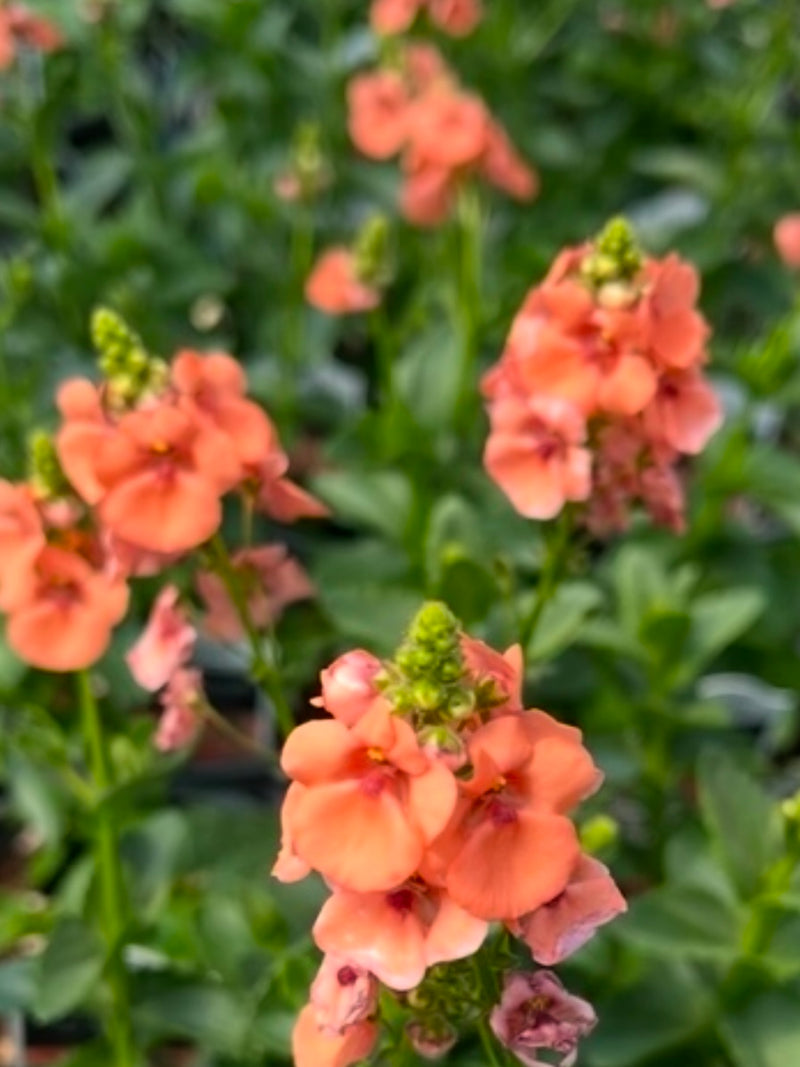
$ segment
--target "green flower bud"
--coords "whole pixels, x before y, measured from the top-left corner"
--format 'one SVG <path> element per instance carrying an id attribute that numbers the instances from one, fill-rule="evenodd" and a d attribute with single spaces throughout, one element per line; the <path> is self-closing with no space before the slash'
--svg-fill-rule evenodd
<path id="1" fill-rule="evenodd" d="M 36 496 L 42 499 L 57 499 L 73 493 L 71 487 L 61 466 L 52 436 L 42 429 L 33 432 L 28 441 L 28 460 L 29 480 Z"/>
<path id="2" fill-rule="evenodd" d="M 618 282 L 631 282 L 638 273 L 643 263 L 643 256 L 632 227 L 626 219 L 618 217 L 611 220 L 595 240 L 592 249 L 581 263 L 581 274 L 594 288 L 599 288 Z"/>
<path id="3" fill-rule="evenodd" d="M 579 835 L 583 850 L 590 854 L 597 854 L 608 850 L 617 842 L 619 835 L 619 825 L 611 816 L 604 814 L 599 814 L 590 818 L 581 826 Z"/>
<path id="4" fill-rule="evenodd" d="M 385 288 L 391 280 L 392 272 L 389 242 L 390 232 L 388 220 L 383 215 L 374 215 L 363 225 L 356 238 L 353 248 L 356 275 L 361 282 L 372 287 Z"/>

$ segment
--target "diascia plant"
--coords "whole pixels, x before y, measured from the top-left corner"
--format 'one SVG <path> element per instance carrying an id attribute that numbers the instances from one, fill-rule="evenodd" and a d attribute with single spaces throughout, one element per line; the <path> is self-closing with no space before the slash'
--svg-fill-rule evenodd
<path id="1" fill-rule="evenodd" d="M 93 797 L 100 926 L 108 948 L 110 1000 L 107 1027 L 116 1067 L 138 1063 L 132 1030 L 124 949 L 128 907 L 118 852 L 118 830 L 104 797 L 114 785 L 108 741 L 90 670 L 108 649 L 112 631 L 127 613 L 130 584 L 138 577 L 160 575 L 179 562 L 192 573 L 201 610 L 196 628 L 175 584 L 166 584 L 155 601 L 148 625 L 126 656 L 132 674 L 143 689 L 158 692 L 162 713 L 153 741 L 164 752 L 187 745 L 213 711 L 203 695 L 201 674 L 189 664 L 198 627 L 221 640 L 246 639 L 252 650 L 252 675 L 270 694 L 279 724 L 287 734 L 293 722 L 279 682 L 272 628 L 284 605 L 314 593 L 310 581 L 282 544 L 252 545 L 252 513 L 259 510 L 283 522 L 326 515 L 325 507 L 286 476 L 288 461 L 269 416 L 247 396 L 245 375 L 237 361 L 222 352 L 179 351 L 169 363 L 148 353 L 138 338 L 114 312 L 99 310 L 91 323 L 102 380 L 70 379 L 59 388 L 57 402 L 62 421 L 54 437 L 39 433 L 32 441 L 30 478 L 23 483 L 0 482 L 0 606 L 6 617 L 7 642 L 22 660 L 38 669 L 75 674 L 90 781 L 82 784 L 82 795 Z M 231 555 L 220 535 L 224 496 L 237 497 L 246 542 Z"/>
<path id="2" fill-rule="evenodd" d="M 382 663 L 361 649 L 345 654 L 323 672 L 320 705 L 330 717 L 299 726 L 288 738 L 280 762 L 292 781 L 282 809 L 283 846 L 273 874 L 293 882 L 316 870 L 332 890 L 313 927 L 314 940 L 325 956 L 292 1037 L 296 1067 L 346 1067 L 379 1046 L 394 1048 L 406 1040 L 425 1058 L 440 1059 L 466 1031 L 478 1029 L 490 1064 L 501 1054 L 490 1033 L 527 1065 L 539 1065 L 539 1049 L 557 1053 L 560 1065 L 573 1064 L 578 1042 L 596 1023 L 592 1006 L 567 992 L 552 971 L 513 966 L 512 937 L 524 941 L 536 962 L 550 967 L 571 955 L 603 924 L 625 909 L 625 903 L 604 865 L 583 853 L 569 813 L 599 786 L 602 778 L 576 729 L 522 705 L 521 650 L 517 645 L 502 655 L 463 633 L 445 605 L 431 601 L 420 610 L 392 661 Z"/>

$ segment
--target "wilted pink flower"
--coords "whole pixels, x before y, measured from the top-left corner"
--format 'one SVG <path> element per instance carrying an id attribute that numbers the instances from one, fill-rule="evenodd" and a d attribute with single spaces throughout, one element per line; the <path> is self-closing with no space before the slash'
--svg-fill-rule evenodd
<path id="1" fill-rule="evenodd" d="M 383 667 L 381 661 L 368 652 L 358 649 L 342 655 L 321 672 L 322 695 L 310 701 L 316 706 L 323 707 L 332 715 L 349 726 L 354 725 L 366 712 L 379 693 L 375 682 Z"/>
<path id="2" fill-rule="evenodd" d="M 277 544 L 239 550 L 231 559 L 243 595 L 246 599 L 250 621 L 259 630 L 275 622 L 289 603 L 313 596 L 315 591 L 307 575 L 298 562 L 289 556 L 285 546 Z M 237 609 L 219 575 L 210 571 L 200 571 L 196 577 L 196 586 L 207 608 L 203 626 L 208 635 L 224 641 L 235 641 L 242 637 L 243 629 Z"/>
<path id="3" fill-rule="evenodd" d="M 795 269 L 800 269 L 800 212 L 786 214 L 776 223 L 773 233 L 774 242 L 778 253 L 786 266 Z"/>
<path id="4" fill-rule="evenodd" d="M 378 983 L 374 976 L 359 966 L 349 963 L 346 958 L 329 954 L 325 956 L 310 990 L 310 1002 L 315 1008 L 317 1025 L 325 1034 L 342 1034 L 347 1027 L 366 1019 L 376 1011 L 377 1003 Z"/>
<path id="5" fill-rule="evenodd" d="M 589 940 L 598 928 L 626 910 L 627 904 L 605 866 L 589 856 L 581 856 L 566 888 L 555 899 L 509 925 L 512 932 L 526 942 L 535 960 L 539 963 L 548 966 L 556 964 L 569 956 Z"/>
<path id="6" fill-rule="evenodd" d="M 506 975 L 501 1001 L 493 1010 L 490 1017 L 490 1025 L 498 1040 L 512 1051 L 526 1067 L 547 1067 L 552 1061 L 538 1059 L 537 1050 L 549 1050 L 563 1055 L 556 1067 L 571 1067 L 576 1062 L 578 1042 L 591 1032 L 597 1021 L 594 1010 L 589 1003 L 568 993 L 554 973 L 543 970 L 536 972 L 511 972 Z"/>
<path id="7" fill-rule="evenodd" d="M 188 621 L 184 611 L 179 606 L 179 590 L 173 585 L 168 585 L 160 593 L 154 604 L 146 627 L 138 640 L 125 657 L 129 668 L 136 682 L 144 689 L 155 691 L 165 685 L 178 669 L 190 659 L 197 633 Z"/>
<path id="8" fill-rule="evenodd" d="M 181 668 L 174 673 L 159 698 L 163 711 L 155 734 L 154 743 L 156 748 L 163 752 L 172 751 L 186 746 L 192 742 L 201 724 L 201 712 L 205 702 L 205 698 L 202 687 L 202 676 L 197 669 Z"/>

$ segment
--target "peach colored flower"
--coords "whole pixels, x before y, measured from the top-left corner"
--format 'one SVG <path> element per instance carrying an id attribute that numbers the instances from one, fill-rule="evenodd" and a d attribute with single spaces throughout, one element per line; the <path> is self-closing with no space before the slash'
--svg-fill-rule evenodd
<path id="1" fill-rule="evenodd" d="M 383 670 L 381 661 L 366 651 L 358 649 L 346 653 L 332 662 L 320 675 L 322 688 L 321 696 L 310 700 L 314 706 L 323 707 L 334 717 L 350 728 L 365 714 L 380 695 L 376 680 Z"/>
<path id="2" fill-rule="evenodd" d="M 188 551 L 211 537 L 221 522 L 220 496 L 236 482 L 240 472 L 235 456 L 204 432 L 203 427 L 185 411 L 169 403 L 124 414 L 95 461 L 96 475 L 105 492 L 98 506 L 99 517 L 118 537 L 148 551 L 163 553 Z"/>
<path id="3" fill-rule="evenodd" d="M 154 691 L 165 685 L 178 669 L 186 663 L 192 654 L 197 632 L 188 621 L 185 613 L 179 606 L 179 590 L 173 584 L 162 588 L 154 604 L 144 631 L 126 656 L 126 662 L 136 682 L 144 689 Z"/>
<path id="4" fill-rule="evenodd" d="M 490 1017 L 490 1025 L 496 1037 L 527 1067 L 545 1067 L 555 1061 L 539 1059 L 538 1050 L 548 1050 L 562 1054 L 557 1067 L 572 1067 L 576 1060 L 578 1042 L 596 1026 L 597 1019 L 592 1006 L 587 1002 L 568 993 L 554 973 L 544 970 L 533 973 L 511 972 L 505 976 L 501 1001 L 493 1010 Z"/>
<path id="5" fill-rule="evenodd" d="M 482 173 L 489 182 L 516 199 L 522 201 L 531 201 L 537 194 L 540 186 L 539 177 L 536 171 L 526 163 L 516 150 L 506 132 L 498 123 L 492 121 L 488 127 L 486 144 L 481 164 Z"/>
<path id="6" fill-rule="evenodd" d="M 270 451 L 261 463 L 247 467 L 244 491 L 251 497 L 255 507 L 279 522 L 292 523 L 302 518 L 325 518 L 331 513 L 321 501 L 286 477 L 289 466 L 289 459 L 279 446 L 276 438 Z"/>
<path id="7" fill-rule="evenodd" d="M 441 83 L 433 87 L 414 102 L 409 120 L 411 145 L 414 152 L 429 165 L 452 170 L 478 164 L 485 150 L 491 122 L 489 114 L 484 104 L 477 96 L 460 91 L 456 87 Z"/>
<path id="8" fill-rule="evenodd" d="M 466 36 L 474 30 L 484 16 L 480 0 L 427 0 L 431 19 L 439 28 L 452 36 L 459 37 Z"/>
<path id="9" fill-rule="evenodd" d="M 369 14 L 371 27 L 377 33 L 384 36 L 400 34 L 409 29 L 414 21 L 420 9 L 424 6 L 425 0 L 373 0 Z"/>
<path id="10" fill-rule="evenodd" d="M 275 623 L 288 604 L 314 596 L 315 591 L 307 575 L 298 562 L 289 556 L 285 546 L 276 544 L 243 549 L 233 554 L 232 563 L 242 594 L 246 599 L 250 621 L 258 630 L 263 629 Z M 243 636 L 243 626 L 238 612 L 227 591 L 225 584 L 217 574 L 209 571 L 199 571 L 196 577 L 196 587 L 208 611 L 202 623 L 204 631 L 213 637 L 223 641 L 235 642 Z"/>
<path id="11" fill-rule="evenodd" d="M 537 963 L 548 966 L 559 963 L 583 946 L 594 934 L 596 929 L 627 910 L 627 904 L 605 866 L 591 857 L 582 854 L 564 890 L 554 899 L 509 925 L 511 932 L 525 941 Z"/>
<path id="12" fill-rule="evenodd" d="M 422 94 L 437 82 L 444 81 L 453 81 L 450 71 L 440 52 L 432 45 L 420 42 L 407 44 L 402 54 L 403 70 L 408 85 L 413 94 Z"/>
<path id="13" fill-rule="evenodd" d="M 710 332 L 706 323 L 695 307 L 699 291 L 699 278 L 694 267 L 673 254 L 660 261 L 649 260 L 644 267 L 651 287 L 643 306 L 649 318 L 650 344 L 656 358 L 666 367 L 685 368 L 698 363 L 703 358 L 705 345 Z"/>
<path id="14" fill-rule="evenodd" d="M 509 498 L 517 511 L 529 518 L 550 519 L 559 513 L 567 501 L 585 500 L 591 491 L 591 454 L 584 446 L 586 431 L 584 419 L 575 407 L 559 399 L 545 396 L 528 400 L 507 395 L 490 405 L 491 430 L 484 453 L 484 464 L 489 474 Z"/>
<path id="15" fill-rule="evenodd" d="M 260 463 L 273 449 L 277 434 L 270 420 L 258 405 L 246 397 L 247 381 L 244 370 L 238 362 L 225 353 L 215 352 L 203 354 L 190 350 L 181 350 L 176 354 L 171 367 L 171 381 L 181 397 L 194 422 L 221 435 L 220 447 L 231 447 L 242 465 Z"/>
<path id="16" fill-rule="evenodd" d="M 497 702 L 493 709 L 493 715 L 517 713 L 523 711 L 522 696 L 522 689 L 524 678 L 523 652 L 519 644 L 513 645 L 502 654 L 491 648 L 483 642 L 466 634 L 461 634 L 461 648 L 466 668 L 475 684 L 480 685 L 490 681 L 496 695 Z"/>
<path id="17" fill-rule="evenodd" d="M 391 70 L 380 70 L 376 72 L 358 75 L 349 82 L 347 89 L 348 115 L 348 131 L 355 147 L 367 157 L 380 160 L 389 158 L 401 150 L 409 135 L 410 99 L 405 82 L 401 75 Z"/>
<path id="18" fill-rule="evenodd" d="M 287 776 L 307 787 L 294 803 L 289 828 L 294 853 L 324 876 L 342 887 L 361 892 L 389 890 L 414 874 L 430 842 L 441 832 L 453 812 L 457 791 L 454 777 L 440 762 L 430 759 L 421 749 L 410 724 L 392 714 L 388 705 L 378 701 L 350 730 L 339 720 L 317 721 L 301 725 L 291 733 L 283 749 L 281 764 Z"/>
<path id="19" fill-rule="evenodd" d="M 202 684 L 202 677 L 199 670 L 181 667 L 173 673 L 159 697 L 162 713 L 154 738 L 155 747 L 160 751 L 165 752 L 177 750 L 191 744 L 198 732 L 202 723 L 201 710 L 205 702 Z"/>
<path id="20" fill-rule="evenodd" d="M 96 571 L 80 556 L 60 548 L 47 546 L 38 554 L 24 589 L 17 590 L 9 617 L 6 634 L 10 646 L 19 657 L 33 666 L 52 671 L 75 671 L 89 667 L 102 656 L 109 644 L 112 628 L 124 617 L 128 601 L 128 589 L 122 581 L 115 581 Z"/>
<path id="21" fill-rule="evenodd" d="M 707 380 L 696 370 L 681 370 L 665 373 L 659 381 L 657 393 L 643 415 L 646 432 L 653 441 L 662 442 L 679 452 L 694 454 L 701 452 L 710 438 L 719 428 L 724 417 L 718 398 Z"/>
<path id="22" fill-rule="evenodd" d="M 403 216 L 414 225 L 425 227 L 437 226 L 444 222 L 452 212 L 456 201 L 457 185 L 450 170 L 417 157 L 413 151 L 408 153 L 404 162 L 405 174 L 400 196 L 400 209 Z"/>
<path id="23" fill-rule="evenodd" d="M 313 929 L 314 942 L 324 951 L 344 956 L 376 975 L 379 980 L 392 989 L 406 991 L 420 984 L 428 967 L 439 963 L 467 957 L 478 950 L 488 931 L 488 924 L 460 907 L 443 891 L 426 885 L 420 879 L 414 879 L 387 892 L 361 893 L 337 889 L 323 906 Z"/>
<path id="24" fill-rule="evenodd" d="M 488 920 L 507 920 L 521 917 L 557 896 L 566 886 L 580 852 L 573 824 L 562 814 L 597 788 L 602 777 L 576 735 L 542 713 L 528 712 L 521 715 L 500 716 L 479 728 L 468 741 L 473 777 L 460 783 L 461 798 L 447 831 L 432 846 L 421 873 L 430 880 L 440 880 L 453 900 L 473 915 Z M 530 855 L 536 855 L 537 863 L 531 864 Z"/>
<path id="25" fill-rule="evenodd" d="M 313 1005 L 309 1004 L 300 1012 L 292 1034 L 292 1053 L 295 1067 L 347 1067 L 364 1059 L 370 1054 L 377 1040 L 378 1030 L 374 1023 L 365 1020 L 349 1027 L 340 1035 L 329 1035 L 317 1026 L 316 1011 Z"/>
<path id="26" fill-rule="evenodd" d="M 784 264 L 793 269 L 800 269 L 800 211 L 783 216 L 775 225 L 773 233 L 774 243 L 777 251 Z"/>
<path id="27" fill-rule="evenodd" d="M 62 47 L 63 43 L 62 35 L 55 25 L 48 20 L 35 14 L 22 4 L 11 3 L 0 7 L 0 70 L 5 70 L 14 62 L 20 44 L 44 53 L 52 52 Z"/>
<path id="28" fill-rule="evenodd" d="M 32 493 L 28 485 L 16 485 L 0 479 L 0 609 L 8 611 L 25 592 L 34 564 L 40 552 L 45 547 L 45 536 L 41 518 Z"/>
<path id="29" fill-rule="evenodd" d="M 322 252 L 305 284 L 305 296 L 308 303 L 319 310 L 332 315 L 363 312 L 375 309 L 380 304 L 380 294 L 378 290 L 362 282 L 357 276 L 354 253 L 346 247 L 338 247 Z"/>
<path id="30" fill-rule="evenodd" d="M 368 1018 L 376 1012 L 378 987 L 375 977 L 349 959 L 331 954 L 326 954 L 310 990 L 310 1002 L 314 1007 L 317 1026 L 326 1034 L 342 1034 L 347 1028 Z"/>
<path id="31" fill-rule="evenodd" d="M 56 403 L 64 421 L 56 436 L 56 447 L 60 464 L 68 480 L 78 495 L 89 505 L 96 505 L 104 494 L 104 487 L 97 474 L 97 465 L 106 445 L 114 436 L 114 428 L 104 413 L 100 389 L 87 379 L 76 378 L 64 382 L 58 390 Z"/>
<path id="32" fill-rule="evenodd" d="M 281 830 L 281 843 L 279 853 L 271 873 L 279 882 L 290 883 L 302 880 L 311 872 L 311 866 L 300 858 L 295 849 L 292 833 L 293 815 L 305 792 L 305 787 L 294 781 L 286 792 L 280 812 Z"/>

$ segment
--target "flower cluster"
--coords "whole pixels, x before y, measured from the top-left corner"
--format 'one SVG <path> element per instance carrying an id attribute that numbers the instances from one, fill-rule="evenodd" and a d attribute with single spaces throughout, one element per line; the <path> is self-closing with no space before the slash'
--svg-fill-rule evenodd
<path id="1" fill-rule="evenodd" d="M 433 24 L 451 36 L 460 37 L 470 34 L 482 20 L 483 12 L 481 0 L 373 0 L 370 12 L 370 22 L 375 32 L 381 35 L 393 35 L 403 33 L 410 29 L 417 17 L 423 10 L 427 12 Z"/>
<path id="2" fill-rule="evenodd" d="M 326 514 L 323 506 L 287 478 L 288 459 L 266 414 L 246 394 L 246 380 L 240 365 L 227 354 L 180 351 L 169 364 L 149 354 L 135 334 L 113 313 L 101 310 L 93 318 L 93 336 L 103 378 L 99 384 L 79 377 L 62 384 L 56 401 L 63 420 L 54 438 L 39 434 L 33 441 L 31 478 L 23 484 L 0 483 L 0 609 L 8 614 L 7 640 L 19 656 L 34 666 L 57 671 L 80 670 L 93 664 L 106 650 L 112 629 L 126 613 L 130 577 L 155 574 L 205 543 L 216 533 L 222 518 L 222 496 L 236 490 L 247 509 L 258 508 L 282 522 Z M 311 591 L 308 583 L 280 546 L 267 546 L 234 563 L 260 576 L 254 587 L 251 575 L 247 596 L 258 600 L 257 622 L 264 625 L 282 605 Z M 210 629 L 232 631 L 218 622 L 226 607 L 200 575 L 201 593 L 212 605 Z"/>
<path id="3" fill-rule="evenodd" d="M 660 260 L 642 256 L 626 221 L 618 219 L 611 222 L 595 242 L 566 250 L 557 258 L 544 281 L 529 292 L 513 322 L 501 359 L 482 380 L 491 426 L 484 457 L 487 470 L 521 514 L 534 519 L 552 519 L 569 501 L 588 502 L 584 517 L 589 528 L 599 533 L 625 528 L 632 503 L 641 502 L 656 522 L 681 531 L 684 521 L 683 489 L 675 468 L 681 456 L 699 453 L 721 423 L 721 407 L 703 372 L 709 328 L 696 307 L 699 285 L 696 270 L 673 253 Z"/>
<path id="4" fill-rule="evenodd" d="M 283 881 L 295 881 L 315 869 L 332 889 L 313 927 L 313 937 L 326 957 L 295 1031 L 294 1050 L 297 1067 L 343 1066 L 366 1054 L 378 1037 L 374 1019 L 379 983 L 401 996 L 411 1009 L 408 1031 L 419 1050 L 452 1040 L 455 1019 L 430 991 L 440 965 L 470 957 L 480 949 L 492 922 L 500 922 L 529 946 L 536 961 L 549 965 L 562 960 L 590 937 L 595 928 L 623 910 L 626 904 L 603 865 L 582 854 L 569 812 L 600 785 L 601 776 L 575 729 L 521 703 L 522 657 L 517 645 L 502 655 L 459 631 L 457 622 L 442 604 L 431 603 L 420 610 L 395 658 L 386 664 L 361 649 L 341 656 L 322 675 L 322 693 L 317 702 L 331 717 L 300 725 L 288 738 L 281 759 L 291 782 L 282 810 L 282 847 L 273 873 Z M 542 1020 L 551 1001 L 540 991 Z"/>
<path id="5" fill-rule="evenodd" d="M 380 69 L 354 76 L 348 87 L 348 128 L 355 147 L 370 159 L 386 160 L 400 153 L 403 176 L 400 207 L 405 218 L 419 226 L 435 226 L 449 218 L 456 204 L 460 188 L 472 177 L 480 177 L 519 201 L 531 200 L 539 190 L 537 173 L 518 155 L 507 134 L 478 96 L 463 89 L 439 53 L 430 45 L 412 44 L 397 49 L 393 60 Z"/>
<path id="6" fill-rule="evenodd" d="M 63 39 L 59 30 L 46 18 L 35 14 L 22 4 L 9 3 L 0 7 L 0 71 L 8 69 L 14 62 L 20 45 L 45 53 L 53 52 L 62 47 Z"/>

